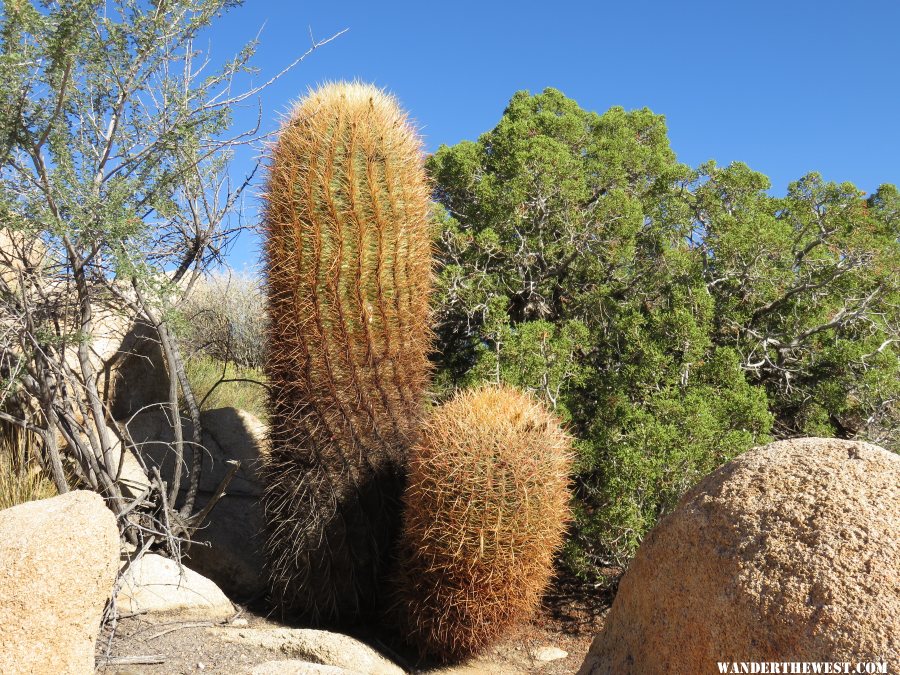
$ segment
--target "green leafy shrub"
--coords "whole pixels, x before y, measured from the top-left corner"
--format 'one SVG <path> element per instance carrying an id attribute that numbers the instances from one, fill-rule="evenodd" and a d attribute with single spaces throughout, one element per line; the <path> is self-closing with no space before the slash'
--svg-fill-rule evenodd
<path id="1" fill-rule="evenodd" d="M 438 245 L 436 382 L 443 394 L 484 381 L 507 382 L 541 395 L 568 424 L 577 441 L 575 524 L 565 557 L 573 569 L 591 576 L 627 561 L 646 532 L 700 476 L 737 454 L 773 438 L 811 433 L 872 439 L 889 447 L 896 442 L 900 380 L 898 292 L 900 205 L 896 188 L 886 185 L 866 200 L 852 185 L 826 183 L 813 173 L 790 187 L 786 198 L 770 197 L 768 179 L 738 164 L 723 169 L 709 163 L 696 171 L 678 162 L 670 148 L 664 119 L 648 110 L 588 112 L 556 90 L 514 94 L 499 124 L 476 141 L 441 147 L 426 163 L 436 185 Z"/>

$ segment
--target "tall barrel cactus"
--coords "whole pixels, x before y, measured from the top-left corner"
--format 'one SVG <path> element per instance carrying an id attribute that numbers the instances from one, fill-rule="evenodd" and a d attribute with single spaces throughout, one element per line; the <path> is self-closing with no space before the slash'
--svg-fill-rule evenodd
<path id="1" fill-rule="evenodd" d="M 510 387 L 489 387 L 465 392 L 433 411 L 420 443 L 411 451 L 408 484 L 404 496 L 404 522 L 399 549 L 398 598 L 396 608 L 409 636 L 424 653 L 446 659 L 461 658 L 482 648 L 535 611 L 552 574 L 554 554 L 562 542 L 569 515 L 568 477 L 571 467 L 571 439 L 560 427 L 558 421 L 535 399 Z"/>
<path id="2" fill-rule="evenodd" d="M 269 320 L 266 370 L 270 385 L 271 446 L 263 464 L 267 487 L 263 499 L 268 526 L 266 549 L 273 601 L 286 613 L 316 623 L 351 623 L 377 611 L 384 572 L 400 523 L 399 509 L 408 449 L 417 440 L 424 393 L 429 381 L 431 244 L 427 214 L 429 195 L 419 138 L 394 98 L 367 84 L 339 83 L 323 86 L 303 99 L 285 122 L 271 153 L 265 201 L 265 251 Z"/>

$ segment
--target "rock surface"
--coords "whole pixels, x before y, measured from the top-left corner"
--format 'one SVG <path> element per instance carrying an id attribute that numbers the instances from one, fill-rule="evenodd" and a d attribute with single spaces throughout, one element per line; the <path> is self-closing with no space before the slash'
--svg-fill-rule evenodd
<path id="1" fill-rule="evenodd" d="M 186 561 L 189 566 L 212 579 L 236 601 L 255 599 L 266 592 L 262 547 L 265 523 L 261 506 L 257 497 L 228 493 L 217 504 L 201 528 L 194 533 L 194 542 L 188 551 Z M 200 493 L 199 503 L 204 505 L 207 495 Z"/>
<path id="2" fill-rule="evenodd" d="M 209 620 L 224 620 L 234 615 L 235 609 L 229 600 L 214 582 L 191 570 L 157 554 L 145 554 L 125 572 L 117 598 L 118 607 L 122 613 L 146 612 L 151 613 L 178 613 L 180 617 L 190 617 Z"/>
<path id="3" fill-rule="evenodd" d="M 148 324 L 139 321 L 130 325 L 113 343 L 113 348 L 102 355 L 101 391 L 110 408 L 112 417 L 117 420 L 125 420 L 138 413 L 146 407 L 168 402 L 170 381 L 161 344 L 155 328 Z"/>
<path id="4" fill-rule="evenodd" d="M 122 461 L 122 468 L 118 475 L 118 479 L 124 496 L 131 498 L 136 498 L 142 494 L 150 486 L 150 482 L 146 474 L 133 453 L 130 449 L 127 449 L 119 455 Z M 117 462 L 110 468 L 114 471 L 118 471 L 118 464 Z"/>
<path id="5" fill-rule="evenodd" d="M 20 274 L 27 275 L 30 270 L 40 270 L 47 256 L 47 244 L 39 238 L 29 236 L 22 232 L 12 230 L 6 227 L 0 227 L 0 280 L 14 292 L 18 292 L 22 290 Z"/>
<path id="6" fill-rule="evenodd" d="M 367 674 L 348 670 L 339 667 L 312 663 L 305 661 L 291 659 L 287 660 L 271 661 L 258 665 L 251 670 L 251 675 L 365 675 Z"/>
<path id="7" fill-rule="evenodd" d="M 227 640 L 272 650 L 284 656 L 370 675 L 403 675 L 404 671 L 399 667 L 368 646 L 348 636 L 323 630 L 278 628 L 274 629 L 233 629 L 219 634 Z"/>
<path id="8" fill-rule="evenodd" d="M 578 675 L 672 672 L 717 673 L 716 661 L 877 661 L 900 664 L 900 456 L 865 443 L 824 439 L 801 439 L 779 442 L 751 450 L 703 479 L 647 537 L 622 581 L 603 631 L 595 639 Z"/>
<path id="9" fill-rule="evenodd" d="M 95 492 L 75 491 L 54 498 L 23 504 L 0 512 L 0 674 L 31 673 L 78 674 L 94 672 L 95 645 L 105 604 L 114 585 L 119 557 L 119 538 L 115 518 Z"/>
<path id="10" fill-rule="evenodd" d="M 222 476 L 227 468 L 227 462 L 236 459 L 241 462 L 241 468 L 225 494 L 193 537 L 199 545 L 192 546 L 188 553 L 188 564 L 198 571 L 213 579 L 228 593 L 237 599 L 249 599 L 265 593 L 264 560 L 262 552 L 265 522 L 259 499 L 262 493 L 262 484 L 259 476 L 260 456 L 266 447 L 267 428 L 258 418 L 246 411 L 233 408 L 221 408 L 201 413 L 201 423 L 212 441 L 211 463 L 213 476 Z M 203 491 L 206 486 L 201 485 L 201 499 L 205 500 L 210 493 Z"/>
<path id="11" fill-rule="evenodd" d="M 109 408 L 113 419 L 124 420 L 147 406 L 155 406 L 169 399 L 169 379 L 162 352 L 155 329 L 146 324 L 133 321 L 133 316 L 117 307 L 99 303 L 93 306 L 92 330 L 88 343 L 88 356 L 95 374 L 97 388 L 104 402 Z M 82 380 L 84 374 L 80 366 L 76 348 L 69 348 L 66 352 L 66 360 L 78 378 Z"/>
<path id="12" fill-rule="evenodd" d="M 241 467 L 228 487 L 229 493 L 258 497 L 261 493 L 259 478 L 260 454 L 263 450 L 266 431 L 265 426 L 249 412 L 233 408 L 202 411 L 200 420 L 203 427 L 202 439 L 205 450 L 202 455 L 200 490 L 207 493 L 213 493 L 229 469 L 227 462 L 231 460 L 240 460 Z M 174 430 L 167 411 L 159 410 L 150 410 L 137 415 L 128 422 L 127 427 L 140 455 L 148 465 L 157 467 L 163 479 L 169 483 L 174 475 L 176 457 L 171 445 L 174 440 Z M 187 469 L 191 464 L 193 455 L 191 444 L 187 441 L 182 462 L 182 482 L 187 481 Z M 183 437 L 189 442 L 193 435 L 193 426 L 189 418 L 181 417 Z"/>
<path id="13" fill-rule="evenodd" d="M 188 552 L 187 562 L 192 568 L 215 581 L 222 589 L 238 600 L 251 598 L 264 592 L 266 587 L 262 572 L 264 564 L 262 550 L 264 521 L 259 499 L 262 489 L 258 471 L 267 433 L 265 425 L 248 412 L 233 408 L 223 408 L 201 412 L 204 447 L 201 480 L 197 502 L 201 507 L 213 493 L 228 470 L 229 460 L 240 460 L 241 467 L 228 487 L 226 496 L 219 501 L 202 527 L 194 535 L 195 543 Z M 175 457 L 171 445 L 175 437 L 171 423 L 164 411 L 154 410 L 137 415 L 127 426 L 143 460 L 150 466 L 158 467 L 163 479 L 171 485 L 175 469 Z M 188 444 L 183 462 L 182 485 L 187 485 L 186 467 L 192 462 L 192 449 Z M 193 432 L 190 420 L 182 419 L 184 437 L 190 439 Z"/>

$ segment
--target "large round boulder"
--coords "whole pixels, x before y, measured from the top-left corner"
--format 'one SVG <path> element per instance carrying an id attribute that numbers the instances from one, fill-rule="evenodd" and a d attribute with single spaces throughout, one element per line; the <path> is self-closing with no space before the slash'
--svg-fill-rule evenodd
<path id="1" fill-rule="evenodd" d="M 223 621 L 235 615 L 235 608 L 217 585 L 212 581 L 175 561 L 156 554 L 146 553 L 130 565 L 122 577 L 116 607 L 125 614 L 174 614 L 183 619 L 190 618 L 205 620 Z"/>
<path id="2" fill-rule="evenodd" d="M 876 446 L 858 442 L 811 438 L 777 442 L 749 451 L 703 479 L 645 539 L 623 580 L 603 630 L 595 639 L 579 675 L 646 673 L 719 673 L 717 662 L 885 662 L 900 665 L 900 457 Z"/>
<path id="3" fill-rule="evenodd" d="M 96 492 L 74 491 L 57 497 L 23 504 L 0 511 L 0 673 L 7 675 L 38 673 L 72 675 L 95 672 L 95 645 L 105 604 L 113 588 L 119 560 L 119 537 L 115 517 Z"/>

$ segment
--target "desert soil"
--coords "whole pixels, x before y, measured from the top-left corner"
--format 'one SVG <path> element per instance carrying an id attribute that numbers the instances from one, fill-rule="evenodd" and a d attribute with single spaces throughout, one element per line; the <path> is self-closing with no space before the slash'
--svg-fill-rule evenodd
<path id="1" fill-rule="evenodd" d="M 517 675 L 521 674 L 566 675 L 576 672 L 584 659 L 593 637 L 600 629 L 610 601 L 610 595 L 571 580 L 557 580 L 547 594 L 539 611 L 532 621 L 512 631 L 502 640 L 484 653 L 463 663 L 444 667 L 418 661 L 410 650 L 395 644 L 387 637 L 364 631 L 347 633 L 366 643 L 410 673 L 438 675 Z M 241 608 L 236 616 L 224 623 L 203 622 L 178 616 L 137 616 L 121 618 L 113 635 L 107 627 L 98 641 L 98 656 L 109 656 L 113 660 L 104 666 L 101 658 L 97 672 L 106 675 L 167 675 L 209 673 L 228 675 L 244 675 L 259 663 L 287 658 L 275 651 L 224 640 L 225 632 L 245 628 L 281 628 L 286 626 L 267 616 L 259 609 Z M 536 658 L 540 648 L 555 647 L 568 653 L 567 657 L 549 661 L 541 661 Z M 135 659 L 157 663 L 134 663 Z"/>

